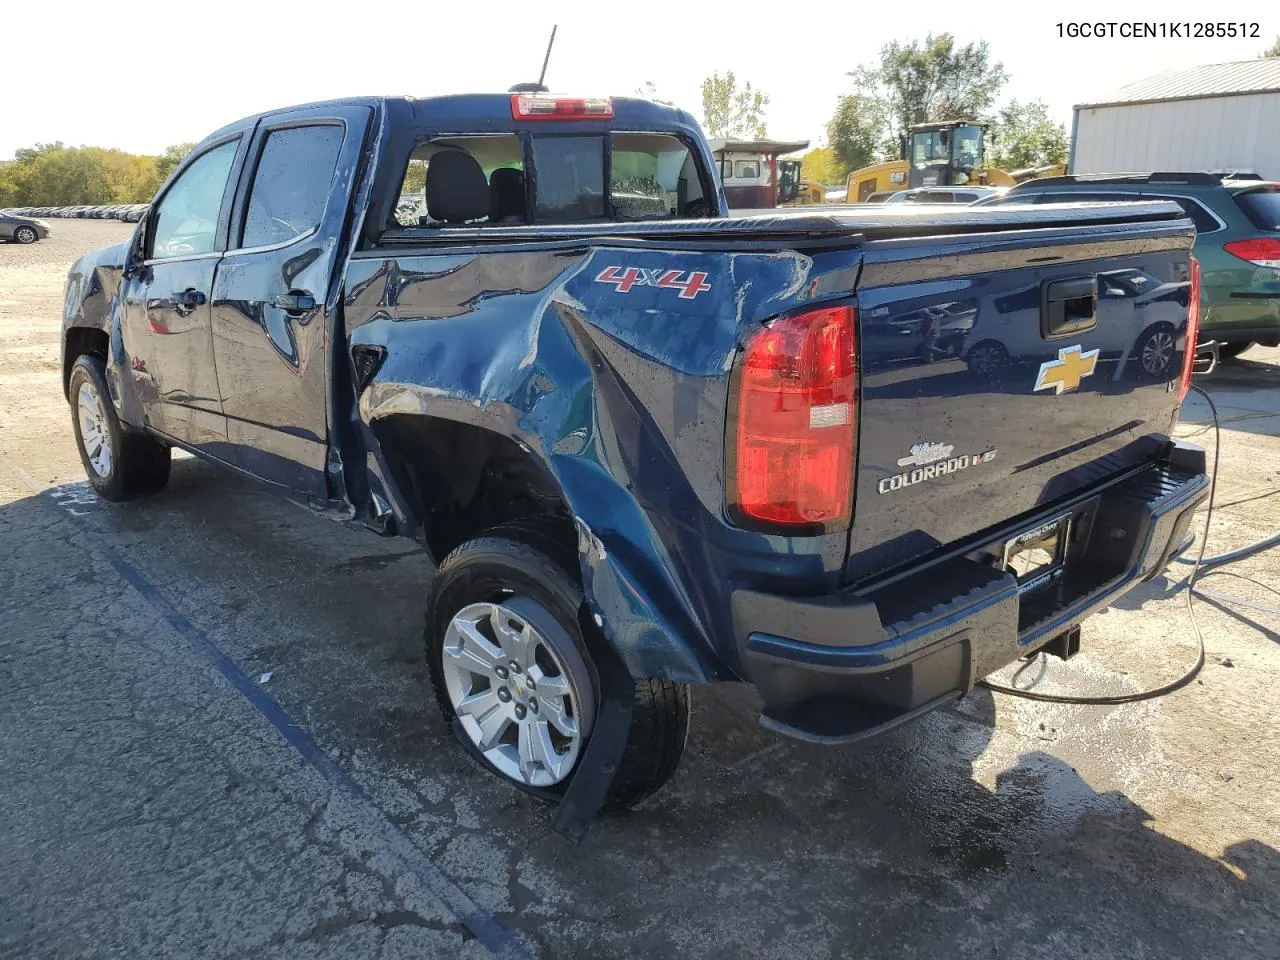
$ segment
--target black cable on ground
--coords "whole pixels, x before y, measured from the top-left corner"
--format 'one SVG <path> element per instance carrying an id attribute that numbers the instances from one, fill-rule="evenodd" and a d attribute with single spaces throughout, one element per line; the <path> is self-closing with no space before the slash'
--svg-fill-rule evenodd
<path id="1" fill-rule="evenodd" d="M 1146 701 L 1170 694 L 1190 684 L 1199 674 L 1205 663 L 1205 645 L 1192 602 L 1193 591 L 1205 553 L 1215 502 L 1221 442 L 1218 412 L 1212 399 L 1206 391 L 1193 384 L 1191 388 L 1203 397 L 1209 405 L 1213 419 L 1215 442 L 1212 472 L 1204 532 L 1195 564 L 1185 584 L 1184 596 L 1188 614 L 1197 642 L 1197 655 L 1194 665 L 1179 678 L 1150 690 L 1129 694 L 1106 696 L 1080 696 L 1049 694 L 1007 686 L 981 679 L 977 684 L 995 692 L 1039 702 L 1085 705 L 1115 705 Z"/>

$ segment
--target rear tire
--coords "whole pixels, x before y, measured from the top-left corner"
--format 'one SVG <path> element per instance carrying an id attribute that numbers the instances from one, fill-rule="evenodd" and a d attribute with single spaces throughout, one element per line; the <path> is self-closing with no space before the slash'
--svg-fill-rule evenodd
<path id="1" fill-rule="evenodd" d="M 146 434 L 132 430 L 121 423 L 110 400 L 103 360 L 98 356 L 82 355 L 73 364 L 69 381 L 69 397 L 71 402 L 74 433 L 82 462 L 90 484 L 99 495 L 110 501 L 123 501 L 155 494 L 164 488 L 169 478 L 171 461 L 169 448 Z"/>
<path id="2" fill-rule="evenodd" d="M 452 724 L 463 703 L 463 728 L 491 771 L 516 786 L 543 796 L 564 793 L 588 740 L 599 699 L 597 677 L 577 614 L 584 601 L 575 546 L 570 538 L 534 521 L 503 525 L 459 546 L 444 559 L 429 592 L 425 636 L 427 665 L 435 695 L 445 721 Z M 630 806 L 659 790 L 676 771 L 687 739 L 690 700 L 686 685 L 646 677 L 636 682 L 632 719 L 626 748 L 606 802 L 606 810 Z M 525 744 L 536 740 L 555 748 L 548 764 L 535 759 L 526 765 Z M 518 671 L 507 643 L 517 636 L 534 651 Z M 575 722 L 577 734 L 568 738 L 551 720 L 569 714 Z M 507 670 L 502 676 L 465 654 L 469 651 Z M 542 686 L 530 694 L 527 681 L 536 677 Z M 548 702 L 545 690 L 555 690 Z M 461 676 L 457 663 L 465 660 Z"/>
<path id="3" fill-rule="evenodd" d="M 25 245 L 34 243 L 39 239 L 37 231 L 33 227 L 20 226 L 15 231 L 14 238 L 17 243 Z"/>
<path id="4" fill-rule="evenodd" d="M 1222 359 L 1234 359 L 1255 345 L 1253 341 L 1246 342 L 1236 342 L 1220 344 L 1218 348 L 1219 357 Z"/>

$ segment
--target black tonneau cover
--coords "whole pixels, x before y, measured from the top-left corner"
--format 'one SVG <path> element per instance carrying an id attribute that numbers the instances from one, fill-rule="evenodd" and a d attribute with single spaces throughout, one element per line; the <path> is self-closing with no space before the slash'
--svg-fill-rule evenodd
<path id="1" fill-rule="evenodd" d="M 633 238 L 643 240 L 672 238 L 720 241 L 769 240 L 773 241 L 837 239 L 859 234 L 869 238 L 996 232 L 1010 230 L 1185 220 L 1185 212 L 1169 200 L 1115 203 L 1084 202 L 1045 205 L 973 207 L 955 204 L 850 205 L 846 208 L 828 207 L 820 214 L 801 209 L 765 215 L 703 219 L 539 225 L 496 225 L 395 229 L 382 233 L 379 244 L 426 246 L 482 243 L 502 241 L 535 242 Z"/>

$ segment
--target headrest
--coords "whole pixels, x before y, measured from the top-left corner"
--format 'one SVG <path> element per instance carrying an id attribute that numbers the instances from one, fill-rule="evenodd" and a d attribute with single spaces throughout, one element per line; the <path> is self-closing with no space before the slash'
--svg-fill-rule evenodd
<path id="1" fill-rule="evenodd" d="M 429 162 L 426 181 L 426 197 L 428 213 L 432 219 L 449 223 L 460 223 L 487 218 L 490 207 L 489 186 L 478 162 L 469 154 L 460 150 L 450 150 L 433 155 Z"/>
<path id="2" fill-rule="evenodd" d="M 525 219 L 526 205 L 524 175 L 521 170 L 513 168 L 499 168 L 494 170 L 490 177 L 491 208 L 490 221 L 500 222 L 507 218 L 517 218 L 521 221 Z"/>

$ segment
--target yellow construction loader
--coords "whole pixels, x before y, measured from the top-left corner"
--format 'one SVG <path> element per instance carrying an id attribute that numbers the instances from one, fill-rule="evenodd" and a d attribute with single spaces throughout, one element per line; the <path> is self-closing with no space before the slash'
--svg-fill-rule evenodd
<path id="1" fill-rule="evenodd" d="M 914 125 L 902 139 L 901 158 L 864 167 L 848 174 L 846 203 L 864 203 L 872 194 L 918 187 L 968 185 L 1007 187 L 1031 178 L 1065 173 L 1065 163 L 1008 172 L 985 165 L 985 142 L 989 125 L 973 121 L 957 120 Z"/>

